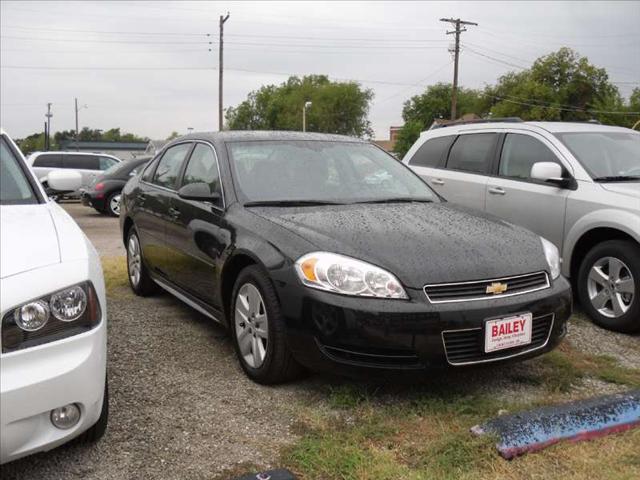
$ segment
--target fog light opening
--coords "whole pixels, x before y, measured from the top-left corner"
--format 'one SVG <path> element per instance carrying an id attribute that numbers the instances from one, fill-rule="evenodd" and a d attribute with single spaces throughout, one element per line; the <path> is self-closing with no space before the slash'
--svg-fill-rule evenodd
<path id="1" fill-rule="evenodd" d="M 76 404 L 69 404 L 52 410 L 50 416 L 52 424 L 57 428 L 64 430 L 69 429 L 76 425 L 79 422 L 81 414 L 79 406 Z"/>

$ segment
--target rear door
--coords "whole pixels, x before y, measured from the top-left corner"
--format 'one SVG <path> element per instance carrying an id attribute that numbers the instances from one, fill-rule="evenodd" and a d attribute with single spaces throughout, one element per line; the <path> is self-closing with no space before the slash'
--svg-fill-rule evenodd
<path id="1" fill-rule="evenodd" d="M 100 172 L 99 156 L 95 155 L 77 154 L 69 153 L 64 155 L 64 168 L 71 169 L 78 171 L 82 176 L 82 187 L 85 188 L 93 183 L 93 181 Z"/>
<path id="2" fill-rule="evenodd" d="M 431 138 L 425 141 L 411 157 L 408 162 L 409 167 L 438 192 L 442 194 L 442 191 L 445 184 L 442 177 L 444 168 L 450 147 L 456 139 L 458 135 L 449 135 Z"/>
<path id="3" fill-rule="evenodd" d="M 453 203 L 480 210 L 485 210 L 485 201 L 486 185 L 496 151 L 498 137 L 498 133 L 486 133 L 464 133 L 459 135 L 450 147 L 445 167 L 431 183 L 444 198 Z"/>
<path id="4" fill-rule="evenodd" d="M 561 251 L 564 234 L 564 225 L 567 201 L 570 190 L 532 179 L 530 175 L 533 164 L 539 162 L 552 162 L 563 166 L 564 176 L 570 176 L 571 174 L 553 145 L 541 136 L 532 132 L 511 132 L 506 134 L 499 156 L 499 162 L 496 175 L 489 180 L 486 187 L 486 211 L 511 222 L 525 227 L 553 242 Z"/>
<path id="5" fill-rule="evenodd" d="M 168 274 L 172 281 L 192 295 L 214 307 L 220 308 L 221 302 L 217 295 L 218 287 L 215 280 L 219 277 L 218 270 L 221 266 L 220 256 L 230 242 L 231 233 L 225 218 L 224 201 L 217 155 L 211 144 L 198 142 L 194 148 L 184 170 L 180 187 L 197 182 L 209 184 L 210 192 L 219 194 L 220 198 L 214 202 L 204 202 L 183 199 L 177 195 L 173 196 L 171 201 L 170 220 L 167 227 L 166 234 L 170 262 Z"/>
<path id="6" fill-rule="evenodd" d="M 170 220 L 169 210 L 172 198 L 176 195 L 176 189 L 179 176 L 183 163 L 192 147 L 192 143 L 188 142 L 175 145 L 166 149 L 159 161 L 155 162 L 154 168 L 146 171 L 139 184 L 139 190 L 135 193 L 136 211 L 134 219 L 140 238 L 141 245 L 147 265 L 157 273 L 165 276 L 168 269 L 167 248 L 165 235 L 167 224 Z"/>

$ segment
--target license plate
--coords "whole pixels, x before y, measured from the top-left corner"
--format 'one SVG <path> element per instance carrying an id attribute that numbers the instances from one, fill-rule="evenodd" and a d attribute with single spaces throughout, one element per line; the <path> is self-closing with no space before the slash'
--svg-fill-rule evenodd
<path id="1" fill-rule="evenodd" d="M 485 353 L 526 345 L 531 343 L 532 327 L 532 313 L 519 314 L 519 315 L 486 321 L 485 326 Z"/>

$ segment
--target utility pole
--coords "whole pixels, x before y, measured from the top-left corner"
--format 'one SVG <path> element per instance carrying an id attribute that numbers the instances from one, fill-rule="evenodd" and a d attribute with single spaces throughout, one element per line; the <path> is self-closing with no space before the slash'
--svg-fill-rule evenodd
<path id="1" fill-rule="evenodd" d="M 310 101 L 306 101 L 303 106 L 302 117 L 303 124 L 302 127 L 303 127 L 301 131 L 306 132 L 306 111 L 312 104 L 312 102 Z"/>
<path id="2" fill-rule="evenodd" d="M 219 109 L 218 113 L 219 127 L 219 131 L 223 131 L 223 40 L 224 24 L 229 18 L 230 14 L 228 13 L 224 16 L 220 15 L 219 20 Z"/>
<path id="3" fill-rule="evenodd" d="M 79 130 L 78 113 L 79 109 L 78 108 L 78 99 L 76 98 L 74 99 L 75 103 L 75 139 L 76 151 L 80 150 L 79 149 L 78 145 L 79 137 Z"/>
<path id="4" fill-rule="evenodd" d="M 455 30 L 446 32 L 447 35 L 451 34 L 455 34 L 454 61 L 454 75 L 452 91 L 451 112 L 451 120 L 456 120 L 457 114 L 456 110 L 457 104 L 458 71 L 460 47 L 460 34 L 467 30 L 462 26 L 469 25 L 477 26 L 477 23 L 462 20 L 459 18 L 456 19 L 450 18 L 451 19 L 441 18 L 440 21 L 450 23 L 455 26 Z"/>
<path id="5" fill-rule="evenodd" d="M 47 119 L 46 123 L 45 142 L 45 150 L 49 152 L 50 146 L 50 121 L 53 114 L 51 113 L 51 109 L 52 103 L 47 103 L 47 114 L 46 112 L 45 116 Z"/>

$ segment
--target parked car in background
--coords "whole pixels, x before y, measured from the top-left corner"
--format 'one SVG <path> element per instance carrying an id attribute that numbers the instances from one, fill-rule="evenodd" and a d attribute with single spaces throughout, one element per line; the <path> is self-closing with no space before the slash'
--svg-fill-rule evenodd
<path id="1" fill-rule="evenodd" d="M 527 228 L 550 240 L 560 249 L 563 259 L 562 273 L 572 280 L 583 308 L 597 324 L 605 328 L 625 332 L 640 331 L 640 133 L 624 128 L 584 123 L 536 122 L 510 122 L 460 124 L 424 132 L 402 160 L 424 179 L 439 193 L 450 202 L 478 209 Z"/>
<path id="2" fill-rule="evenodd" d="M 95 441 L 105 433 L 108 416 L 108 390 L 106 380 L 106 318 L 105 291 L 100 260 L 94 248 L 70 216 L 54 202 L 50 202 L 16 146 L 5 133 L 1 131 L 0 146 L 0 309 L 1 315 L 0 338 L 0 464 L 34 453 L 49 450 L 76 437 L 85 442 Z M 52 174 L 52 184 L 58 175 Z"/>
<path id="3" fill-rule="evenodd" d="M 113 216 L 118 216 L 120 212 L 120 200 L 122 188 L 131 177 L 136 175 L 140 169 L 144 167 L 151 157 L 145 156 L 115 164 L 96 178 L 86 189 L 82 189 L 81 195 L 82 203 L 87 206 L 91 206 L 96 210 L 101 213 Z"/>
<path id="4" fill-rule="evenodd" d="M 419 370 L 437 366 L 461 366 L 528 358 L 552 350 L 565 334 L 565 323 L 571 313 L 571 289 L 560 273 L 559 253 L 550 242 L 523 228 L 442 202 L 429 186 L 392 156 L 368 142 L 343 136 L 288 132 L 222 132 L 213 134 L 192 134 L 174 141 L 139 174 L 126 184 L 122 193 L 120 219 L 131 287 L 137 295 L 150 295 L 159 286 L 207 316 L 229 327 L 241 366 L 249 377 L 260 383 L 278 383 L 294 377 L 302 365 L 313 369 L 347 373 L 368 370 Z"/>
<path id="5" fill-rule="evenodd" d="M 82 181 L 81 186 L 85 187 L 91 184 L 95 178 L 103 172 L 122 161 L 119 158 L 106 154 L 71 152 L 51 151 L 53 152 L 36 152 L 30 155 L 27 160 L 46 192 L 52 196 L 57 194 L 49 190 L 47 175 L 51 172 L 61 169 L 69 169 L 77 171 L 82 174 Z M 79 197 L 81 192 L 78 191 L 65 195 L 71 197 Z"/>

